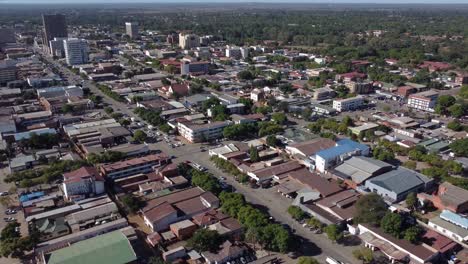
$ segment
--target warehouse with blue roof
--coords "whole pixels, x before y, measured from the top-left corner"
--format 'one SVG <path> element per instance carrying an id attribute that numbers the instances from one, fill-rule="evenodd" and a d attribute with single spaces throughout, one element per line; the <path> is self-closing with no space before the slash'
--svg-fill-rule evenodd
<path id="1" fill-rule="evenodd" d="M 315 167 L 318 171 L 323 172 L 331 167 L 339 164 L 346 159 L 352 156 L 369 156 L 370 148 L 366 145 L 357 142 L 350 139 L 341 139 L 336 142 L 336 146 L 331 148 L 319 151 L 315 155 L 315 162 Z"/>

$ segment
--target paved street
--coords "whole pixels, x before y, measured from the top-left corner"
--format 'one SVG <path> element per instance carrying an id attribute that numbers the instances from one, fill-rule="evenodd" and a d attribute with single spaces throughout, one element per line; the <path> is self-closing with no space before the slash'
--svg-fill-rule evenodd
<path id="1" fill-rule="evenodd" d="M 286 211 L 292 201 L 276 192 L 276 188 L 264 189 L 252 189 L 233 180 L 230 176 L 215 168 L 209 158 L 208 152 L 201 152 L 200 149 L 201 144 L 187 144 L 184 146 L 173 148 L 163 141 L 155 144 L 150 144 L 150 149 L 158 149 L 168 154 L 176 157 L 174 162 L 180 162 L 188 160 L 199 164 L 205 167 L 217 177 L 223 176 L 227 178 L 227 182 L 233 186 L 238 192 L 243 194 L 249 202 L 265 210 L 279 222 L 289 224 L 292 228 L 296 230 L 296 234 L 300 236 L 304 239 L 300 250 L 303 254 L 313 256 L 324 264 L 326 256 L 330 256 L 350 264 L 354 263 L 358 263 L 352 255 L 352 251 L 358 247 L 354 246 L 345 246 L 334 244 L 327 238 L 325 234 L 315 234 L 304 228 L 290 217 Z M 114 111 L 124 113 L 131 117 L 137 117 L 127 104 L 115 101 L 105 95 L 94 85 L 88 81 L 84 81 L 83 86 L 90 88 L 91 92 L 102 97 L 104 103 L 112 107 Z M 46 58 L 50 63 L 52 63 L 64 73 L 70 84 L 78 84 L 82 81 L 81 77 L 74 74 L 69 69 L 50 59 Z"/>
<path id="2" fill-rule="evenodd" d="M 304 238 L 305 241 L 302 246 L 301 251 L 306 255 L 313 256 L 325 264 L 325 256 L 331 256 L 347 263 L 359 263 L 352 255 L 352 251 L 359 247 L 355 246 L 345 246 L 334 244 L 327 238 L 325 234 L 314 234 L 307 229 L 303 227 L 289 216 L 286 211 L 291 204 L 291 200 L 281 195 L 277 192 L 275 187 L 267 189 L 252 189 L 235 181 L 231 176 L 217 169 L 209 159 L 208 152 L 200 152 L 200 144 L 190 144 L 180 147 L 172 149 L 164 142 L 150 145 L 152 149 L 159 149 L 167 153 L 176 157 L 174 162 L 181 162 L 187 160 L 198 163 L 206 168 L 217 177 L 226 177 L 226 182 L 233 186 L 237 192 L 242 193 L 250 203 L 264 209 L 279 222 L 289 224 L 292 228 L 296 230 L 296 234 Z"/>

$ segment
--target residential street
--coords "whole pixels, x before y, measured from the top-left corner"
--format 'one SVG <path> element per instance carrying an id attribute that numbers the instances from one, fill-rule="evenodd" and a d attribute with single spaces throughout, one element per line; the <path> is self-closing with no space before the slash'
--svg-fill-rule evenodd
<path id="1" fill-rule="evenodd" d="M 174 155 L 176 158 L 173 162 L 177 163 L 188 160 L 199 164 L 205 167 L 217 177 L 226 177 L 226 182 L 234 187 L 236 191 L 244 195 L 247 201 L 268 212 L 276 221 L 287 224 L 296 230 L 296 234 L 301 236 L 304 240 L 301 250 L 305 255 L 313 256 L 324 263 L 327 256 L 331 256 L 336 259 L 348 263 L 360 263 L 352 256 L 352 251 L 360 247 L 358 246 L 346 246 L 334 244 L 327 238 L 326 234 L 314 234 L 291 218 L 287 213 L 287 209 L 291 203 L 291 199 L 285 197 L 278 193 L 275 187 L 267 189 L 253 189 L 237 182 L 229 175 L 217 169 L 209 159 L 208 152 L 200 152 L 200 144 L 188 144 L 184 146 L 172 149 L 164 142 L 160 142 L 156 144 L 151 144 L 151 149 L 159 149 L 170 155 Z"/>
<path id="2" fill-rule="evenodd" d="M 334 244 L 327 238 L 325 234 L 314 234 L 292 219 L 286 212 L 292 201 L 276 192 L 275 186 L 269 189 L 252 189 L 233 180 L 231 176 L 226 174 L 214 167 L 213 163 L 209 159 L 208 152 L 201 152 L 200 149 L 201 144 L 187 144 L 183 146 L 175 148 L 171 148 L 166 142 L 162 141 L 154 144 L 149 144 L 151 149 L 158 149 L 168 154 L 177 157 L 172 161 L 178 163 L 186 160 L 197 163 L 205 167 L 217 177 L 226 177 L 228 183 L 234 187 L 238 193 L 242 193 L 249 202 L 257 206 L 261 209 L 267 212 L 277 221 L 281 223 L 287 224 L 292 228 L 296 230 L 296 234 L 300 236 L 304 239 L 300 250 L 303 254 L 313 256 L 323 263 L 328 255 L 336 259 L 350 264 L 355 263 L 360 263 L 352 256 L 352 251 L 360 246 L 346 246 Z M 120 112 L 129 116 L 138 118 L 129 107 L 127 104 L 113 100 L 105 95 L 94 85 L 89 81 L 83 81 L 83 87 L 88 87 L 93 94 L 103 97 L 103 102 L 112 107 L 116 112 Z M 52 63 L 64 73 L 70 84 L 81 84 L 82 78 L 74 74 L 69 69 L 50 59 L 46 57 L 49 62 Z"/>

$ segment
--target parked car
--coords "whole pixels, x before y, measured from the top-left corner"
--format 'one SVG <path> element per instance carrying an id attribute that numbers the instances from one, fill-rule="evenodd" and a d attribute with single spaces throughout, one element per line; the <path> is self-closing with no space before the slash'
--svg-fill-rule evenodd
<path id="1" fill-rule="evenodd" d="M 13 209 L 7 209 L 5 212 L 5 214 L 9 215 L 17 213 L 17 211 Z"/>
<path id="2" fill-rule="evenodd" d="M 9 192 L 0 192 L 0 196 L 5 196 L 9 195 Z"/>
<path id="3" fill-rule="evenodd" d="M 17 220 L 13 217 L 5 217 L 4 220 L 6 222 L 12 222 Z"/>

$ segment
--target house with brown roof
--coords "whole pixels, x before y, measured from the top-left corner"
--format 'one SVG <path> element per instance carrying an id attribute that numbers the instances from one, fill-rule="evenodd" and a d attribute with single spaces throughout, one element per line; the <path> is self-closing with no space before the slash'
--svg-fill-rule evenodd
<path id="1" fill-rule="evenodd" d="M 226 241 L 221 245 L 221 249 L 216 253 L 208 252 L 203 252 L 200 254 L 204 257 L 207 264 L 222 264 L 226 263 L 231 260 L 238 258 L 245 254 L 248 250 L 246 246 L 228 241 Z"/>
<path id="2" fill-rule="evenodd" d="M 285 151 L 290 155 L 297 158 L 302 159 L 307 158 L 314 155 L 319 151 L 333 147 L 337 144 L 333 140 L 326 138 L 317 138 L 311 140 L 293 144 L 289 145 L 285 147 Z"/>
<path id="3" fill-rule="evenodd" d="M 296 161 L 288 161 L 290 162 L 282 163 L 277 165 L 271 166 L 248 172 L 247 175 L 253 179 L 254 180 L 260 183 L 269 180 L 275 180 L 277 181 L 283 178 L 287 177 L 287 173 L 303 168 L 303 166 Z"/>
<path id="4" fill-rule="evenodd" d="M 219 207 L 219 199 L 213 194 L 198 187 L 194 187 L 188 189 L 174 192 L 166 195 L 160 196 L 154 199 L 148 201 L 146 206 L 141 210 L 145 224 L 149 226 L 154 231 L 161 231 L 169 228 L 169 225 L 183 220 L 192 218 L 194 216 L 210 210 Z"/>
<path id="5" fill-rule="evenodd" d="M 447 210 L 451 211 L 455 213 L 464 213 L 468 211 L 468 191 L 461 188 L 453 185 L 447 182 L 443 182 L 443 183 L 439 185 L 437 192 L 433 194 L 419 193 L 417 196 L 421 203 L 431 202 L 437 209 L 442 210 Z"/>
<path id="6" fill-rule="evenodd" d="M 398 239 L 390 235 L 383 232 L 380 228 L 372 227 L 366 224 L 358 224 L 359 236 L 364 242 L 366 247 L 370 248 L 372 250 L 380 250 L 389 260 L 389 262 L 394 263 L 399 261 L 406 263 L 422 264 L 429 263 L 438 263 L 439 251 L 425 244 L 413 244 L 406 240 L 402 239 Z"/>
<path id="7" fill-rule="evenodd" d="M 219 209 L 215 210 L 211 210 L 193 217 L 193 222 L 197 224 L 200 228 L 207 228 L 211 230 L 216 230 L 219 234 L 230 237 L 236 240 L 240 240 L 243 231 L 242 225 L 235 219 L 223 213 Z"/>

